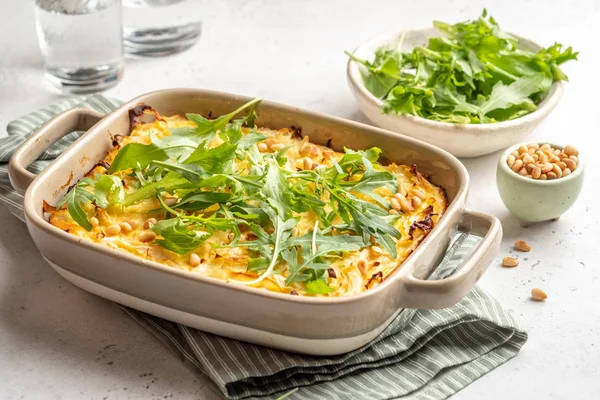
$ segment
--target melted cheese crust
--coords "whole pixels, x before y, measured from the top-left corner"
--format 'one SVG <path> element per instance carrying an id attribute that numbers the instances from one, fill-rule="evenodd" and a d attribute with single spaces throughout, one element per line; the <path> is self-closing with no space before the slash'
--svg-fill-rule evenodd
<path id="1" fill-rule="evenodd" d="M 100 223 L 88 232 L 72 220 L 65 206 L 58 210 L 49 207 L 49 223 L 74 235 L 96 243 L 191 273 L 222 280 L 250 281 L 256 279 L 258 273 L 247 271 L 248 253 L 245 247 L 220 248 L 216 246 L 230 243 L 231 236 L 226 232 L 216 232 L 195 251 L 201 261 L 200 266 L 189 265 L 189 255 L 179 255 L 152 242 L 148 243 L 140 241 L 140 235 L 144 230 L 144 223 L 151 217 L 159 220 L 165 217 L 164 212 L 151 212 L 160 209 L 157 199 L 148 199 L 127 208 L 117 205 L 102 209 L 90 203 L 86 208 L 89 217 L 96 217 Z M 410 202 L 413 197 L 419 197 L 421 203 L 412 211 L 402 213 L 394 225 L 401 233 L 401 237 L 397 242 L 397 258 L 393 259 L 385 250 L 378 246 L 364 248 L 359 251 L 345 252 L 330 264 L 335 274 L 330 274 L 327 284 L 335 290 L 322 296 L 333 297 L 360 293 L 377 285 L 390 276 L 414 250 L 426 236 L 447 208 L 447 202 L 444 190 L 430 183 L 411 166 L 391 164 L 383 167 L 398 177 L 399 190 Z M 288 160 L 285 168 L 294 171 L 304 168 L 304 158 L 308 157 L 315 163 L 332 166 L 331 158 L 341 159 L 343 155 L 327 147 L 310 144 L 308 136 L 296 138 L 293 129 L 272 130 L 261 127 L 260 132 L 267 136 L 266 144 L 280 143 L 290 147 L 287 151 Z M 149 144 L 151 135 L 159 139 L 169 135 L 171 128 L 196 126 L 182 115 L 177 115 L 146 123 L 140 124 L 133 129 L 130 136 L 119 138 L 119 144 L 108 153 L 104 161 L 110 164 L 121 147 L 130 142 Z M 282 274 L 273 274 L 254 286 L 276 292 L 304 295 L 306 287 L 302 282 L 293 283 L 287 287 L 284 283 L 288 273 L 284 262 L 278 268 Z M 299 214 L 298 236 L 313 230 L 316 216 L 310 211 Z M 112 236 L 106 234 L 106 227 L 123 221 L 129 222 L 133 231 Z M 106 174 L 106 168 L 100 163 L 86 175 Z M 121 175 L 126 188 L 134 181 L 128 175 L 132 170 L 125 170 Z M 377 194 L 389 200 L 395 195 L 385 188 L 379 188 Z M 241 241 L 252 240 L 251 233 L 242 233 Z M 214 148 L 222 143 L 217 137 L 211 144 Z M 245 161 L 240 161 L 238 165 L 241 170 Z M 367 260 L 366 266 L 358 261 L 362 259 Z"/>

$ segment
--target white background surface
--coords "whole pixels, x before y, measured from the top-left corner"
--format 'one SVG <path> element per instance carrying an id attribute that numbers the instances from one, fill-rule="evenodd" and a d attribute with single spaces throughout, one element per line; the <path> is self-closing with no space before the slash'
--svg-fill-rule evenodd
<path id="1" fill-rule="evenodd" d="M 372 36 L 395 29 L 428 26 L 433 18 L 450 22 L 477 16 L 485 6 L 504 28 L 549 46 L 557 40 L 580 51 L 580 60 L 564 67 L 571 80 L 560 104 L 546 122 L 535 131 L 533 138 L 578 145 L 586 162 L 586 184 L 577 205 L 558 221 L 521 229 L 502 204 L 495 187 L 495 167 L 498 154 L 464 161 L 473 179 L 468 207 L 498 216 L 503 222 L 505 237 L 501 254 L 479 283 L 507 307 L 531 335 L 520 355 L 457 394 L 456 399 L 600 399 L 600 264 L 600 230 L 598 133 L 598 66 L 600 62 L 600 4 L 597 0 L 525 1 L 399 1 L 198 1 L 198 13 L 204 20 L 204 33 L 199 43 L 188 52 L 165 59 L 127 60 L 124 80 L 107 94 L 124 100 L 150 90 L 172 87 L 202 87 L 255 96 L 362 121 L 345 82 L 345 49 L 350 50 Z M 110 303 L 77 289 L 54 273 L 39 255 L 24 226 L 0 206 L 0 399 L 74 399 L 163 398 L 218 399 L 204 378 L 192 374 L 154 338 Z M 30 1 L 0 0 L 0 136 L 9 120 L 62 98 L 45 88 Z M 498 263 L 518 238 L 527 240 L 534 248 L 528 255 L 519 254 L 521 266 L 504 270 Z M 531 287 L 542 287 L 550 296 L 544 304 L 528 300 Z"/>

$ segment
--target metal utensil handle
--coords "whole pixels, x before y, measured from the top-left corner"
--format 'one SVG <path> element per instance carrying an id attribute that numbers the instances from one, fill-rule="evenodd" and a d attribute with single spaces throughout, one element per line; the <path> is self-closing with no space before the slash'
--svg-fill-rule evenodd
<path id="1" fill-rule="evenodd" d="M 405 278 L 402 296 L 402 303 L 405 308 L 436 309 L 449 307 L 457 303 L 469 292 L 487 268 L 493 261 L 499 250 L 502 238 L 502 227 L 500 222 L 496 217 L 482 213 L 466 210 L 460 226 L 469 233 L 484 235 L 482 240 L 474 251 L 464 263 L 453 274 L 446 278 L 438 280 L 424 280 L 416 278 L 412 274 Z"/>
<path id="2" fill-rule="evenodd" d="M 48 121 L 41 127 L 16 150 L 9 162 L 9 176 L 11 184 L 16 191 L 23 195 L 31 183 L 35 179 L 36 175 L 25 169 L 50 147 L 54 143 L 66 135 L 74 131 L 82 130 L 87 131 L 106 115 L 95 111 L 83 108 L 72 108 L 57 115 Z"/>

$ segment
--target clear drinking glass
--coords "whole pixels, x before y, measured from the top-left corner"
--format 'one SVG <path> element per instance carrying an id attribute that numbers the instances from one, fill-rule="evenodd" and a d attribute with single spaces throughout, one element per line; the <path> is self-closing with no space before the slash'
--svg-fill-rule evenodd
<path id="1" fill-rule="evenodd" d="M 198 40 L 201 32 L 201 21 L 198 15 L 198 0 L 122 0 L 124 25 L 123 34 L 124 45 L 126 53 L 141 56 L 164 56 L 180 52 L 189 48 Z"/>
<path id="2" fill-rule="evenodd" d="M 44 58 L 45 76 L 50 83 L 67 93 L 88 93 L 106 89 L 116 85 L 122 76 L 123 66 L 122 19 L 120 0 L 35 0 L 34 2 L 39 43 Z"/>

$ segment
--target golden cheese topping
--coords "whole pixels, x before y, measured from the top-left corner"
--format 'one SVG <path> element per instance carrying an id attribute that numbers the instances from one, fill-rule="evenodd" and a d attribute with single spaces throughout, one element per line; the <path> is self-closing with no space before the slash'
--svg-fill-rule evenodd
<path id="1" fill-rule="evenodd" d="M 150 228 L 167 215 L 156 198 L 149 198 L 127 207 L 117 204 L 102 208 L 90 203 L 83 207 L 93 227 L 89 231 L 76 224 L 65 206 L 59 209 L 47 207 L 51 224 L 74 235 L 102 245 L 194 274 L 226 281 L 255 281 L 260 274 L 248 270 L 249 250 L 243 246 L 227 247 L 234 235 L 229 231 L 214 231 L 211 236 L 190 253 L 178 254 L 163 247 L 155 241 L 161 238 Z M 437 222 L 446 209 L 447 203 L 444 191 L 427 181 L 413 166 L 391 164 L 382 168 L 398 178 L 398 194 L 383 187 L 375 189 L 375 193 L 391 203 L 390 213 L 399 217 L 392 225 L 401 233 L 396 243 L 397 257 L 393 257 L 378 244 L 364 247 L 359 250 L 343 252 L 337 257 L 327 259 L 330 267 L 324 278 L 332 291 L 318 295 L 333 297 L 360 293 L 377 285 L 390 276 L 422 241 Z M 329 148 L 311 143 L 308 136 L 300 138 L 293 129 L 273 130 L 259 127 L 258 131 L 268 138 L 255 145 L 261 153 L 271 153 L 284 150 L 287 160 L 282 167 L 293 172 L 324 166 L 331 167 L 345 155 Z M 152 140 L 158 140 L 170 136 L 172 128 L 193 127 L 197 125 L 181 114 L 134 126 L 129 137 L 118 138 L 119 142 L 87 176 L 96 177 L 105 174 L 119 151 L 128 143 L 150 144 Z M 301 295 L 307 294 L 306 282 L 293 282 L 286 286 L 285 281 L 289 273 L 284 261 L 276 266 L 277 271 L 251 286 L 277 292 Z M 300 236 L 313 231 L 317 217 L 313 210 L 294 214 L 298 222 L 293 231 L 293 236 Z M 119 173 L 126 192 L 136 185 L 136 178 L 130 169 Z M 242 229 L 240 243 L 256 240 L 256 236 L 250 231 Z M 248 167 L 248 160 L 236 160 L 236 168 L 241 171 Z M 224 141 L 217 135 L 208 147 L 218 146 Z M 178 201 L 168 196 L 164 198 L 167 204 Z M 202 212 L 216 211 L 216 206 Z M 358 193 L 357 197 L 368 198 Z"/>

